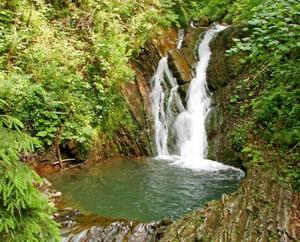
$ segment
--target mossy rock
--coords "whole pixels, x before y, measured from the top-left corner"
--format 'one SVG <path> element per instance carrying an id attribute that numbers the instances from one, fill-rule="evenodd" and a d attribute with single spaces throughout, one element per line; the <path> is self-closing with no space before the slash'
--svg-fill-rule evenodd
<path id="1" fill-rule="evenodd" d="M 226 50 L 228 50 L 232 47 L 234 43 L 232 39 L 241 37 L 241 32 L 239 27 L 234 26 L 230 26 L 221 32 L 211 41 L 210 45 L 212 53 L 209 65 L 207 71 L 207 82 L 210 90 L 214 91 L 221 87 L 226 86 L 230 81 L 238 72 L 241 67 L 237 56 L 230 57 L 226 56 Z"/>

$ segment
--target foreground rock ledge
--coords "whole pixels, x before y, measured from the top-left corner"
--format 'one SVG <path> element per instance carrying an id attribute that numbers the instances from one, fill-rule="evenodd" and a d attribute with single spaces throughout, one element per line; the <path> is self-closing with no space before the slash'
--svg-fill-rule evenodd
<path id="1" fill-rule="evenodd" d="M 299 194 L 293 193 L 290 188 L 279 185 L 276 181 L 272 180 L 270 172 L 266 172 L 259 170 L 262 168 L 257 168 L 257 170 L 253 170 L 243 182 L 237 192 L 228 196 L 224 195 L 221 201 L 213 201 L 208 204 L 207 208 L 195 211 L 187 215 L 181 219 L 168 226 L 161 241 L 222 241 L 226 242 L 239 241 L 280 241 L 284 242 L 293 241 L 300 241 L 300 203 Z"/>

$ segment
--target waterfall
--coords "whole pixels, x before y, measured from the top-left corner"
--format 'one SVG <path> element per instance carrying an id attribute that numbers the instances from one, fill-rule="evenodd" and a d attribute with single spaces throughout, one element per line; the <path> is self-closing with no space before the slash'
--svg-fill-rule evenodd
<path id="1" fill-rule="evenodd" d="M 178 144 L 181 158 L 186 162 L 193 164 L 203 160 L 207 154 L 207 139 L 205 127 L 205 121 L 207 116 L 210 111 L 211 104 L 210 93 L 207 87 L 206 78 L 206 71 L 210 60 L 211 52 L 209 44 L 212 39 L 218 32 L 222 31 L 225 27 L 217 25 L 215 27 L 207 31 L 198 48 L 198 53 L 200 61 L 197 64 L 195 77 L 191 82 L 189 89 L 187 106 L 187 110 L 179 114 L 176 123 L 176 128 L 178 135 Z"/>
<path id="2" fill-rule="evenodd" d="M 182 29 L 181 28 L 178 32 L 178 36 L 177 49 L 181 49 L 182 47 L 183 42 L 185 34 L 184 30 Z"/>
<path id="3" fill-rule="evenodd" d="M 155 130 L 155 142 L 159 159 L 166 159 L 172 161 L 176 164 L 185 167 L 194 169 L 213 170 L 227 169 L 230 167 L 220 163 L 206 159 L 208 145 L 205 127 L 205 120 L 211 109 L 211 94 L 207 87 L 206 78 L 206 72 L 210 60 L 211 52 L 209 45 L 210 41 L 221 31 L 226 27 L 219 25 L 215 25 L 206 32 L 198 48 L 199 61 L 196 67 L 196 74 L 190 84 L 187 99 L 187 104 L 185 108 L 177 91 L 178 87 L 176 79 L 169 68 L 167 57 L 163 57 L 160 61 L 156 72 L 151 82 L 152 86 L 151 98 L 152 102 L 152 111 L 154 116 Z M 183 39 L 179 38 L 177 47 L 181 47 Z"/>
<path id="4" fill-rule="evenodd" d="M 160 61 L 156 72 L 151 82 L 152 84 L 151 101 L 152 99 L 152 112 L 154 116 L 155 130 L 155 141 L 158 154 L 161 157 L 168 157 L 169 155 L 168 145 L 169 131 L 170 127 L 175 120 L 175 116 L 174 107 L 178 112 L 182 112 L 185 110 L 179 95 L 177 92 L 178 86 L 176 79 L 173 76 L 168 66 L 168 62 L 167 57 L 163 57 Z M 167 89 L 168 86 L 169 91 L 163 89 Z"/>
<path id="5" fill-rule="evenodd" d="M 195 23 L 194 25 L 194 21 L 192 21 L 191 20 L 190 25 L 192 28 L 196 28 Z"/>

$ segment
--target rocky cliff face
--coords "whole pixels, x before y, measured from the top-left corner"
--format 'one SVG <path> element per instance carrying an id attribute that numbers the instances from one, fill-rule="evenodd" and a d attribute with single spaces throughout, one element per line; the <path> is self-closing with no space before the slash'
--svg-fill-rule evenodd
<path id="1" fill-rule="evenodd" d="M 208 157 L 209 159 L 221 161 L 241 168 L 241 161 L 239 155 L 231 146 L 228 135 L 229 130 L 232 125 L 231 118 L 228 112 L 230 108 L 230 99 L 232 95 L 232 91 L 235 87 L 237 79 L 237 73 L 240 73 L 241 66 L 237 57 L 227 57 L 226 52 L 233 44 L 233 38 L 237 38 L 241 37 L 241 33 L 240 28 L 234 26 L 230 26 L 223 31 L 212 41 L 210 45 L 212 52 L 210 63 L 207 70 L 207 80 L 208 86 L 212 94 L 212 110 L 207 120 L 207 131 L 209 146 Z"/>
<path id="2" fill-rule="evenodd" d="M 127 104 L 129 110 L 132 117 L 133 122 L 136 127 L 134 133 L 125 126 L 120 127 L 120 129 L 116 131 L 112 138 L 102 134 L 97 139 L 94 148 L 90 154 L 89 159 L 94 160 L 100 160 L 125 156 L 126 157 L 133 157 L 150 156 L 154 154 L 154 148 L 152 145 L 153 134 L 150 98 L 150 81 L 158 65 L 159 60 L 166 55 L 168 50 L 175 48 L 177 40 L 177 34 L 175 30 L 171 29 L 164 33 L 161 37 L 153 40 L 145 45 L 137 58 L 131 61 L 132 69 L 135 71 L 136 77 L 133 82 L 124 82 L 120 87 L 122 95 Z"/>

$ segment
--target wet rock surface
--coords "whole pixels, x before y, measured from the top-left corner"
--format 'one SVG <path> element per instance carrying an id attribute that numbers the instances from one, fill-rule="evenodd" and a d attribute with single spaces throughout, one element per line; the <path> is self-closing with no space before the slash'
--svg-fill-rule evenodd
<path id="1" fill-rule="evenodd" d="M 168 57 L 168 62 L 170 69 L 171 69 L 174 76 L 176 78 L 179 85 L 183 85 L 186 83 L 190 82 L 192 79 L 191 67 L 188 63 L 183 53 L 181 50 L 173 49 L 168 52 L 169 58 Z"/>
<path id="2" fill-rule="evenodd" d="M 163 232 L 167 226 L 171 224 L 171 221 L 167 220 L 163 220 L 158 222 L 146 223 L 140 223 L 133 221 L 107 219 L 92 215 L 82 215 L 78 210 L 70 209 L 62 209 L 60 215 L 55 219 L 62 225 L 62 241 L 69 242 L 77 241 L 80 242 L 103 242 L 114 241 L 119 242 L 123 241 L 134 242 L 147 242 L 158 241 L 162 236 Z"/>
<path id="3" fill-rule="evenodd" d="M 54 204 L 62 198 L 62 193 L 53 188 L 52 184 L 45 178 L 43 178 L 42 183 L 36 187 L 44 194 L 44 195 L 48 200 L 51 205 L 54 206 L 56 205 Z"/>

